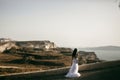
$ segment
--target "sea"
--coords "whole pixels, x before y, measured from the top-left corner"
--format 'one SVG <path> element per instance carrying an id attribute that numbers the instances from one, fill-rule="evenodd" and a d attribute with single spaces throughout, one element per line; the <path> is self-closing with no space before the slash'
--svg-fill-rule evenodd
<path id="1" fill-rule="evenodd" d="M 86 51 L 91 52 L 95 52 L 95 53 L 100 60 L 112 61 L 116 60 L 120 60 L 120 50 L 100 50 L 96 49 L 98 50 L 93 49 L 95 50 L 83 49 L 84 50 L 80 49 L 80 51 Z"/>

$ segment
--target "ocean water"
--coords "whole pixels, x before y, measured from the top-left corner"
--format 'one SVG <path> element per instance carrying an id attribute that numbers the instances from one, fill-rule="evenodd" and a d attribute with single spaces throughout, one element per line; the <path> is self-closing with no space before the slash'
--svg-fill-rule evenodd
<path id="1" fill-rule="evenodd" d="M 120 60 L 120 50 L 89 50 L 85 49 L 82 51 L 90 51 L 95 52 L 98 58 L 102 60 L 112 61 L 115 60 Z"/>

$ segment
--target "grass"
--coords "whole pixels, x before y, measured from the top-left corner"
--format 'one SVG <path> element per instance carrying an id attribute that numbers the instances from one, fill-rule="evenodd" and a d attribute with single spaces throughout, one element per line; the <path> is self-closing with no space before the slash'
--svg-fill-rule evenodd
<path id="1" fill-rule="evenodd" d="M 0 56 L 0 66 L 11 66 L 20 67 L 18 68 L 0 68 L 0 74 L 16 73 L 23 72 L 32 71 L 41 70 L 45 70 L 58 68 L 68 66 L 72 65 L 71 64 L 71 56 L 66 55 L 66 54 L 55 53 L 49 52 L 44 53 L 46 52 L 42 53 L 31 53 L 34 54 L 33 57 L 34 59 L 33 60 L 29 60 L 27 63 L 23 62 L 23 56 L 18 54 L 1 53 Z"/>
<path id="2" fill-rule="evenodd" d="M 61 53 L 66 56 L 71 56 L 73 54 L 69 53 Z"/>

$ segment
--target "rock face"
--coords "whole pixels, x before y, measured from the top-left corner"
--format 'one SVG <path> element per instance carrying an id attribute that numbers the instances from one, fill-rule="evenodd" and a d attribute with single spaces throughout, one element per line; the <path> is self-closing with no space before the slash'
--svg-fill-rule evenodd
<path id="1" fill-rule="evenodd" d="M 12 40 L 9 38 L 0 38 L 0 44 L 7 42 L 11 42 Z"/>
<path id="2" fill-rule="evenodd" d="M 45 50 L 49 50 L 55 48 L 56 48 L 56 46 L 54 42 L 46 41 L 47 40 L 41 41 L 14 41 L 8 38 L 0 38 L 0 51 L 1 53 L 5 51 L 6 50 L 8 50 L 14 47 L 14 50 L 16 47 L 16 49 L 21 48 L 25 48 L 29 49 L 28 48 L 36 49 L 40 50 L 39 49 Z"/>
<path id="3" fill-rule="evenodd" d="M 59 47 L 58 47 L 54 49 L 56 49 L 56 50 L 61 52 L 62 53 L 72 53 L 72 49 L 71 48 Z"/>
<path id="4" fill-rule="evenodd" d="M 79 53 L 79 64 L 91 63 L 100 62 L 100 61 L 97 57 L 95 53 L 96 52 L 90 52 L 81 51 L 77 52 Z"/>
<path id="5" fill-rule="evenodd" d="M 5 51 L 6 50 L 8 50 L 12 48 L 13 47 L 17 48 L 17 47 L 14 42 L 10 39 L 5 38 L 1 38 L 0 41 L 0 51 L 1 53 Z"/>
<path id="6" fill-rule="evenodd" d="M 56 46 L 53 42 L 47 41 L 16 41 L 16 45 L 23 48 L 28 48 L 41 49 L 48 50 L 54 48 L 56 48 Z"/>

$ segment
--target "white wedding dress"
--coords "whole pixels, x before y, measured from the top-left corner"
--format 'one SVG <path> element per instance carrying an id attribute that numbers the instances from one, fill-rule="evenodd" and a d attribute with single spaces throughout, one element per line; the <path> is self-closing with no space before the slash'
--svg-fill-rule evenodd
<path id="1" fill-rule="evenodd" d="M 68 74 L 64 76 L 66 77 L 80 77 L 81 75 L 78 71 L 78 58 L 73 58 L 72 65 L 68 73 L 66 73 Z"/>

